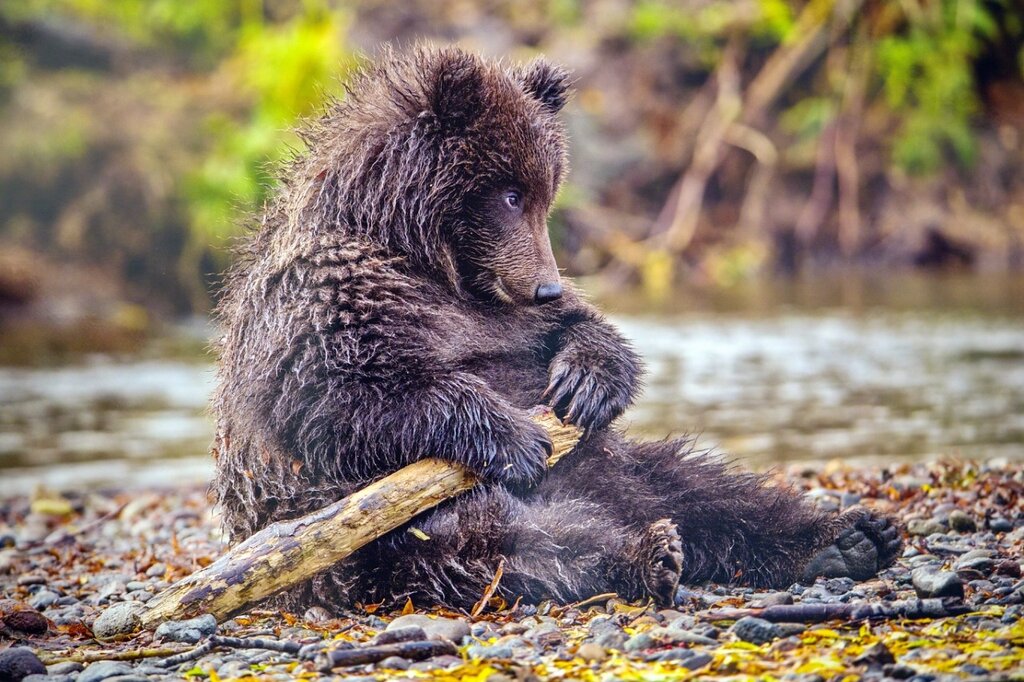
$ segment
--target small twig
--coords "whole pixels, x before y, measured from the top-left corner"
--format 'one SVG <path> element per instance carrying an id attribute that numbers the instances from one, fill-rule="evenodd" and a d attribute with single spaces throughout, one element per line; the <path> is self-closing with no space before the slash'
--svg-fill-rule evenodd
<path id="1" fill-rule="evenodd" d="M 261 649 L 290 654 L 297 654 L 303 645 L 297 642 L 286 640 L 273 640 L 254 637 L 243 638 L 213 635 L 208 639 L 215 646 L 242 649 Z"/>
<path id="2" fill-rule="evenodd" d="M 426 640 L 428 641 L 406 642 L 352 649 L 342 649 L 325 652 L 316 657 L 314 665 L 317 670 L 326 673 L 338 667 L 348 667 L 378 662 L 392 656 L 397 656 L 410 660 L 422 660 L 445 654 L 452 655 L 458 652 L 454 644 L 447 640 Z"/>
<path id="3" fill-rule="evenodd" d="M 118 652 L 100 651 L 85 652 L 65 655 L 54 654 L 50 656 L 40 655 L 40 659 L 44 665 L 52 665 L 71 662 L 82 663 L 89 663 L 108 660 L 138 660 L 142 659 L 169 656 L 192 651 L 188 649 L 165 647 L 167 648 L 145 648 Z"/>
<path id="4" fill-rule="evenodd" d="M 618 596 L 617 593 L 609 592 L 595 595 L 572 605 L 575 608 L 579 609 L 599 603 L 604 603 Z"/>
<path id="5" fill-rule="evenodd" d="M 484 591 L 480 599 L 473 608 L 470 615 L 475 618 L 481 614 L 486 607 L 488 602 L 493 595 L 499 584 L 503 574 L 504 564 L 504 557 L 501 557 L 498 565 L 493 576 L 492 580 Z"/>
<path id="6" fill-rule="evenodd" d="M 199 658 L 212 650 L 215 646 L 211 638 L 204 641 L 192 649 L 164 659 L 154 664 L 159 667 L 170 668 Z"/>

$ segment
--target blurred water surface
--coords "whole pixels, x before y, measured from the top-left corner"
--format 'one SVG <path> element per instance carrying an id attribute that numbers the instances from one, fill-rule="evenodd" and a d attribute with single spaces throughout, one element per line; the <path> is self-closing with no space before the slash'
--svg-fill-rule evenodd
<path id="1" fill-rule="evenodd" d="M 1001 457 L 1024 460 L 1024 278 L 860 278 L 851 280 L 756 283 L 712 295 L 684 293 L 657 304 L 626 294 L 600 297 L 603 305 L 647 361 L 646 391 L 624 422 L 634 434 L 652 438 L 695 432 L 703 445 L 744 458 L 757 467 L 787 460 L 877 458 L 889 461 L 946 455 L 982 459 Z M 91 357 L 71 366 L 36 369 L 0 367 L 0 496 L 27 492 L 40 483 L 57 488 L 103 485 L 164 485 L 205 480 L 212 469 L 206 451 L 213 430 L 206 403 L 214 381 L 209 361 Z"/>

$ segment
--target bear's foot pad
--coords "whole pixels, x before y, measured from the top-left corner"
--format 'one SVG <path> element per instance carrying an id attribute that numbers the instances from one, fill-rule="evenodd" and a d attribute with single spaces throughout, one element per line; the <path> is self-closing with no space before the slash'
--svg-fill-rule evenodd
<path id="1" fill-rule="evenodd" d="M 679 584 L 683 566 L 682 543 L 675 524 L 669 519 L 661 519 L 652 524 L 645 533 L 645 538 L 642 546 L 646 554 L 645 561 L 646 570 L 643 577 L 646 588 L 659 604 L 666 605 L 672 604 Z"/>
<path id="2" fill-rule="evenodd" d="M 896 523 L 889 517 L 875 513 L 863 507 L 855 507 L 843 513 L 837 520 L 841 528 L 834 542 L 814 556 L 805 569 L 800 582 L 813 583 L 816 577 L 848 577 L 858 581 L 872 578 L 881 570 L 889 566 L 896 560 L 903 546 L 901 535 Z"/>

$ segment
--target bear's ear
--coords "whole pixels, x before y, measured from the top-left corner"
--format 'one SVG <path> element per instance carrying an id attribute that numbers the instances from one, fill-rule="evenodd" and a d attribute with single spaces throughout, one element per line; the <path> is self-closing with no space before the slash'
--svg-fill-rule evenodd
<path id="1" fill-rule="evenodd" d="M 479 115 L 483 107 L 485 76 L 483 66 L 478 59 L 460 50 L 446 50 L 439 55 L 435 65 L 432 90 L 429 94 L 432 111 L 440 120 L 453 125 L 466 125 Z"/>
<path id="2" fill-rule="evenodd" d="M 524 89 L 532 96 L 539 101 L 552 113 L 556 113 L 562 109 L 566 102 L 571 82 L 570 74 L 564 69 L 541 59 L 537 59 L 529 64 L 521 76 Z"/>

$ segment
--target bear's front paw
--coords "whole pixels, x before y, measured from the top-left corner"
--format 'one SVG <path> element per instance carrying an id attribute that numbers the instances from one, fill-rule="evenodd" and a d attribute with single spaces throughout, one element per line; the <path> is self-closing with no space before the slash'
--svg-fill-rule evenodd
<path id="1" fill-rule="evenodd" d="M 826 547 L 813 557 L 804 570 L 801 582 L 811 583 L 818 577 L 849 577 L 855 580 L 865 580 L 873 577 L 881 570 L 893 564 L 902 550 L 903 543 L 899 528 L 895 521 L 888 516 L 877 514 L 863 507 L 853 507 L 839 516 L 836 520 L 840 529 L 833 543 Z"/>
<path id="2" fill-rule="evenodd" d="M 480 472 L 486 480 L 499 482 L 514 490 L 525 490 L 539 483 L 547 471 L 547 462 L 552 453 L 553 446 L 545 429 L 531 421 L 525 421 L 518 432 L 503 440 L 493 461 Z"/>
<path id="3" fill-rule="evenodd" d="M 681 540 L 675 524 L 669 519 L 661 519 L 652 524 L 646 531 L 641 545 L 643 573 L 642 578 L 647 591 L 659 605 L 672 606 L 680 580 L 683 564 L 683 556 Z"/>
<path id="4" fill-rule="evenodd" d="M 550 366 L 549 383 L 541 398 L 555 410 L 556 415 L 568 422 L 588 429 L 604 427 L 624 411 L 631 401 L 630 386 L 626 380 L 616 380 L 614 372 L 596 362 L 589 363 L 566 350 L 555 357 Z"/>

